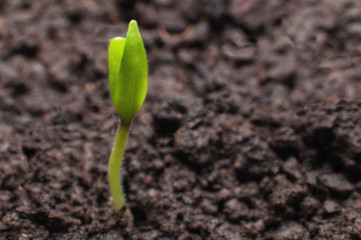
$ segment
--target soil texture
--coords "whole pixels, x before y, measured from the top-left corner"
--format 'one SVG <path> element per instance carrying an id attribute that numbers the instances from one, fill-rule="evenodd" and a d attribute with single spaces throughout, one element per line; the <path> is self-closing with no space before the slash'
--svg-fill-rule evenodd
<path id="1" fill-rule="evenodd" d="M 48 239 L 213 240 L 286 240 L 327 239 L 361 240 L 361 1 L 357 0 L 198 0 L 173 1 L 169 0 L 60 0 L 0 0 L 0 239 Z M 122 212 L 114 213 L 107 180 L 107 164 L 119 119 L 109 97 L 107 71 L 107 44 L 111 37 L 125 35 L 128 21 L 137 19 L 147 52 L 149 64 L 149 86 L 147 100 L 133 123 L 126 151 L 123 175 L 128 204 L 134 216 L 133 227 Z"/>

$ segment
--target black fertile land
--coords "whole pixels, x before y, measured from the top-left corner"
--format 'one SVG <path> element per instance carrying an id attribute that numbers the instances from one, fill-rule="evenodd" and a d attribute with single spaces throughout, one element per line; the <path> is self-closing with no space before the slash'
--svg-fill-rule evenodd
<path id="1" fill-rule="evenodd" d="M 361 79 L 361 0 L 181 0 L 78 0 L 0 0 L 0 239 L 88 239 L 161 240 L 308 240 L 361 240 Z M 109 38 L 125 34 L 128 22 L 133 18 L 137 20 L 147 49 L 149 65 L 149 93 L 144 105 L 134 121 L 125 156 L 124 184 L 129 205 L 134 215 L 134 225 L 130 226 L 122 213 L 114 213 L 107 180 L 107 167 L 118 118 L 109 96 L 107 72 L 107 46 Z"/>

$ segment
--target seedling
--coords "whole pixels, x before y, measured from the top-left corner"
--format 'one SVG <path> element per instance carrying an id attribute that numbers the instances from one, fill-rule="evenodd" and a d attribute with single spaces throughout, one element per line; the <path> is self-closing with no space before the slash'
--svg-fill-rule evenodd
<path id="1" fill-rule="evenodd" d="M 148 70 L 146 53 L 140 33 L 137 24 L 136 20 L 131 20 L 129 24 L 128 30 L 126 38 L 120 37 L 111 38 L 109 46 L 108 53 L 109 83 L 111 98 L 116 110 L 120 117 L 120 123 L 116 135 L 109 162 L 108 173 L 108 179 L 115 209 L 117 211 L 121 210 L 125 204 L 125 196 L 123 191 L 121 174 L 122 160 L 127 141 L 129 131 L 134 117 L 139 110 L 143 103 L 147 92 L 147 82 Z"/>

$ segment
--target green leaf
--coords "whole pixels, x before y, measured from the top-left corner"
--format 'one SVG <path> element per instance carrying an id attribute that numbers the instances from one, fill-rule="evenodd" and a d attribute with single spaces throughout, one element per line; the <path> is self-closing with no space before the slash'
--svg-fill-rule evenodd
<path id="1" fill-rule="evenodd" d="M 147 82 L 148 70 L 146 54 L 142 39 L 136 21 L 132 20 L 129 25 L 126 38 L 117 37 L 110 40 L 108 53 L 109 75 L 109 81 L 110 91 L 113 103 L 122 121 L 126 125 L 130 125 L 135 115 L 139 110 L 143 103 L 147 92 Z"/>
<path id="2" fill-rule="evenodd" d="M 108 55 L 109 77 L 109 86 L 112 99 L 113 103 L 117 102 L 116 101 L 116 94 L 117 84 L 119 81 L 119 75 L 120 65 L 123 55 L 125 43 L 126 39 L 121 37 L 116 37 L 112 39 L 111 40 L 109 46 Z"/>

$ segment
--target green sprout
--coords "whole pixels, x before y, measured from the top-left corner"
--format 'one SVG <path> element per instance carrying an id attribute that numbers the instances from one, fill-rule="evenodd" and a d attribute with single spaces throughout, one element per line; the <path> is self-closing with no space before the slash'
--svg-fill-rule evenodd
<path id="1" fill-rule="evenodd" d="M 122 186 L 121 169 L 123 156 L 127 141 L 128 135 L 133 118 L 139 110 L 143 103 L 147 92 L 147 82 L 148 70 L 146 53 L 140 33 L 137 24 L 136 20 L 131 20 L 129 24 L 128 30 L 126 38 L 119 37 L 111 38 L 108 51 L 109 81 L 110 92 L 112 101 L 121 120 L 117 131 L 109 162 L 108 173 L 108 179 L 115 209 L 117 211 L 121 210 L 125 204 L 125 197 Z"/>

